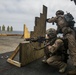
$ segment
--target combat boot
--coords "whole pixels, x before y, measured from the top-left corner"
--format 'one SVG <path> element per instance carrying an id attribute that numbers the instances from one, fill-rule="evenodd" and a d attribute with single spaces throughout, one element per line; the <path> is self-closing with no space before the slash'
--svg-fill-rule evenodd
<path id="1" fill-rule="evenodd" d="M 66 74 L 69 75 L 76 75 L 76 69 L 70 71 Z"/>
<path id="2" fill-rule="evenodd" d="M 64 73 L 67 67 L 67 64 L 65 62 L 64 66 L 62 66 L 59 70 L 60 73 Z"/>

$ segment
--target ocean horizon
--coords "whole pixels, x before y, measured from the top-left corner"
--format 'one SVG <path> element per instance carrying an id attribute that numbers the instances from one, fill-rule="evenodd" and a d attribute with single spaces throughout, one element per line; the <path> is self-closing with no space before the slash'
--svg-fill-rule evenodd
<path id="1" fill-rule="evenodd" d="M 23 34 L 23 31 L 0 31 L 0 34 Z M 63 34 L 59 34 L 56 36 L 61 37 L 63 36 Z"/>
<path id="2" fill-rule="evenodd" d="M 23 31 L 0 31 L 0 34 L 23 34 Z"/>

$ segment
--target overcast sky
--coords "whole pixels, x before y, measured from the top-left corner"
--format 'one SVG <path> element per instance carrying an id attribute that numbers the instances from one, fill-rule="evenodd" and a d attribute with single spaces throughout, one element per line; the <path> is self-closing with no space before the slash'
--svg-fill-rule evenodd
<path id="1" fill-rule="evenodd" d="M 76 22 L 76 5 L 74 4 L 75 3 L 69 0 L 0 0 L 0 26 L 4 25 L 3 24 L 7 27 L 8 26 L 13 26 L 14 30 L 24 31 L 23 30 L 23 26 L 25 23 L 28 28 L 30 32 L 31 31 L 32 31 L 34 27 L 35 23 L 34 25 L 35 17 L 39 17 L 40 15 L 41 12 L 42 14 L 43 6 L 44 5 L 48 7 L 47 15 L 47 18 L 49 18 L 53 16 L 55 16 L 55 12 L 60 9 L 61 10 L 63 10 L 66 14 L 66 10 L 67 11 L 73 14 L 73 15 L 75 19 Z M 47 28 L 49 28 L 51 25 L 52 24 L 47 24 Z M 54 27 L 56 28 L 56 26 L 51 26 Z"/>

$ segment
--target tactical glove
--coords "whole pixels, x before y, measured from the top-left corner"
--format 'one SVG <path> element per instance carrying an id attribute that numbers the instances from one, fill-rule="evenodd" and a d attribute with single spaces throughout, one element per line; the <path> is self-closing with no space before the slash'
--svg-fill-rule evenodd
<path id="1" fill-rule="evenodd" d="M 47 23 L 49 19 L 46 19 L 46 21 Z"/>

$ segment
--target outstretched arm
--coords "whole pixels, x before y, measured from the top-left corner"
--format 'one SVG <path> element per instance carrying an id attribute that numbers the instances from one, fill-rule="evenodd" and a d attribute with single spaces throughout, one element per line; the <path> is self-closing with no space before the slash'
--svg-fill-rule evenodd
<path id="1" fill-rule="evenodd" d="M 46 22 L 51 23 L 56 22 L 57 18 L 58 17 L 51 17 L 53 18 L 48 18 L 46 21 Z"/>

